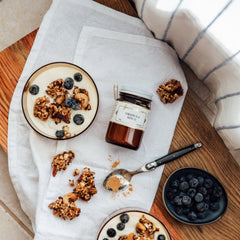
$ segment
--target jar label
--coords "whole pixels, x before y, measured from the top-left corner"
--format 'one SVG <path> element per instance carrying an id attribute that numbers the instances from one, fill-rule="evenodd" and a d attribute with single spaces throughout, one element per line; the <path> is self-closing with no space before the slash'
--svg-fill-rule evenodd
<path id="1" fill-rule="evenodd" d="M 131 103 L 120 101 L 116 101 L 116 103 L 115 107 L 111 121 L 115 123 L 129 127 L 140 130 L 145 130 L 147 121 L 148 119 L 149 110 L 143 107 Z"/>

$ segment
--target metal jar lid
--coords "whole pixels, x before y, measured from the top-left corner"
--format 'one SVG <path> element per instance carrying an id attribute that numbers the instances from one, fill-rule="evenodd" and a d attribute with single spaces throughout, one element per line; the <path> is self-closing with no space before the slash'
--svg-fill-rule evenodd
<path id="1" fill-rule="evenodd" d="M 129 86 L 122 86 L 119 91 L 120 92 L 130 94 L 135 96 L 144 98 L 150 101 L 152 101 L 153 94 L 149 92 L 139 89 L 134 88 L 134 89 Z"/>

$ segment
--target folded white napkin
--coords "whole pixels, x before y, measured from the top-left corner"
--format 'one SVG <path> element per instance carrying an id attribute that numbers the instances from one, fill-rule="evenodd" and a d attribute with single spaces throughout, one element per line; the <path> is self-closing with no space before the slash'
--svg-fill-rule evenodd
<path id="1" fill-rule="evenodd" d="M 187 89 L 187 85 L 175 52 L 164 43 L 139 35 L 145 35 L 149 34 L 140 21 L 104 7 L 90 1 L 58 1 L 53 2 L 52 6 L 41 26 L 36 40 L 14 94 L 10 108 L 8 149 L 9 153 L 9 169 L 12 180 L 22 205 L 32 222 L 36 232 L 35 239 L 74 239 L 95 240 L 102 221 L 112 212 L 124 207 L 139 207 L 149 211 L 153 202 L 162 172 L 162 167 L 152 172 L 139 175 L 132 179 L 133 191 L 126 196 L 121 193 L 113 198 L 112 193 L 103 189 L 102 184 L 105 176 L 109 173 L 111 166 L 109 155 L 115 160 L 121 159 L 119 167 L 133 170 L 152 160 L 167 154 Z M 98 88 L 100 97 L 100 104 L 97 116 L 91 127 L 78 137 L 64 141 L 56 141 L 47 139 L 34 132 L 27 124 L 21 112 L 20 99 L 23 86 L 31 72 L 37 67 L 52 61 L 64 61 L 72 61 L 84 68 L 93 78 Z M 129 150 L 124 148 L 106 143 L 104 139 L 114 103 L 112 88 L 114 83 L 121 85 L 126 84 L 153 92 L 152 109 L 148 124 L 141 146 L 138 151 Z M 96 185 L 98 192 L 89 202 L 77 201 L 76 205 L 81 208 L 81 215 L 70 222 L 54 217 L 47 205 L 72 190 L 67 181 L 72 178 L 73 169 L 77 168 L 81 170 L 86 166 L 96 173 Z M 164 105 L 159 99 L 155 91 L 158 85 L 171 78 L 175 78 L 181 81 L 184 91 L 184 96 L 172 104 Z M 53 156 L 66 150 L 74 150 L 76 158 L 66 171 L 59 172 L 54 179 L 51 175 L 51 162 Z M 57 37 L 58 33 L 62 28 L 61 40 Z M 134 34 L 120 33 L 115 31 L 130 32 Z M 114 31 L 105 30 L 96 27 L 107 28 Z"/>

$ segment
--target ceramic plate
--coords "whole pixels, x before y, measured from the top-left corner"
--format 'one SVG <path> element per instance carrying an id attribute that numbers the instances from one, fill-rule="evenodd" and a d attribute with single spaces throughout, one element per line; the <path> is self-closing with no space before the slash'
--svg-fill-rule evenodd
<path id="1" fill-rule="evenodd" d="M 99 102 L 99 97 L 97 88 L 91 76 L 83 69 L 73 64 L 64 62 L 57 62 L 48 64 L 40 68 L 31 75 L 25 85 L 22 95 L 22 107 L 24 115 L 27 121 L 32 128 L 41 135 L 51 139 L 57 139 L 59 140 L 72 138 L 84 132 L 92 123 L 97 113 Z M 36 105 L 36 101 L 43 97 L 44 95 L 49 101 L 45 104 Z M 48 88 L 53 82 L 56 84 L 52 87 Z M 73 79 L 69 81 L 64 81 L 68 78 Z M 55 81 L 60 79 L 60 82 Z"/>
<path id="2" fill-rule="evenodd" d="M 159 227 L 159 231 L 155 232 L 154 236 L 155 237 L 151 239 L 154 240 L 160 239 L 159 235 L 163 235 L 161 239 L 170 240 L 171 240 L 171 237 L 168 231 L 162 222 L 152 215 L 142 210 L 138 209 L 133 209 L 129 208 L 127 209 L 123 209 L 116 212 L 115 212 L 106 218 L 102 225 L 98 235 L 97 240 L 104 240 L 109 239 L 114 240 L 118 240 L 120 236 L 127 236 L 132 233 L 133 234 L 137 234 L 136 231 L 136 226 L 139 221 L 139 219 L 143 217 L 143 216 L 148 220 L 152 222 L 158 229 Z"/>
<path id="3" fill-rule="evenodd" d="M 211 174 L 201 169 L 195 168 L 182 168 L 172 173 L 165 183 L 163 191 L 163 200 L 166 208 L 170 214 L 176 219 L 184 223 L 195 225 L 208 224 L 216 221 L 220 219 L 226 211 L 228 203 L 227 193 L 221 183 Z M 183 196 L 189 196 L 191 199 L 191 203 L 188 197 L 185 197 L 183 203 Z M 191 180 L 192 178 L 198 179 L 198 181 Z M 192 184 L 190 186 L 190 179 Z M 187 184 L 183 183 L 181 182 L 187 182 Z M 198 196 L 195 195 L 199 192 Z"/>

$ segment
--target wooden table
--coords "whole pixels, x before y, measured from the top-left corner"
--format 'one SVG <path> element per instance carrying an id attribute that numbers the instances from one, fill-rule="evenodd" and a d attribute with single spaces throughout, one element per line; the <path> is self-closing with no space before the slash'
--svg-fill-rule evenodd
<path id="1" fill-rule="evenodd" d="M 183 106 L 171 145 L 170 152 L 199 141 L 203 143 L 202 148 L 173 162 L 166 165 L 151 211 L 151 213 L 158 217 L 168 228 L 173 240 L 177 240 L 181 239 L 186 240 L 192 239 L 197 240 L 240 240 L 240 229 L 238 225 L 240 221 L 240 167 L 231 155 L 221 139 L 212 127 L 188 92 Z M 191 226 L 183 224 L 177 221 L 170 216 L 164 207 L 162 199 L 162 190 L 164 183 L 169 175 L 175 170 L 182 167 L 196 167 L 204 169 L 210 172 L 218 178 L 223 184 L 226 189 L 229 199 L 228 209 L 222 219 L 217 222 L 203 226 Z M 25 63 L 38 30 L 36 30 L 0 53 L 0 129 L 1 133 L 0 138 L 0 144 L 7 153 L 7 131 L 9 107 L 12 95 Z M 96 1 L 117 10 L 128 14 L 137 17 L 136 12 L 127 0 L 98 0 Z"/>

